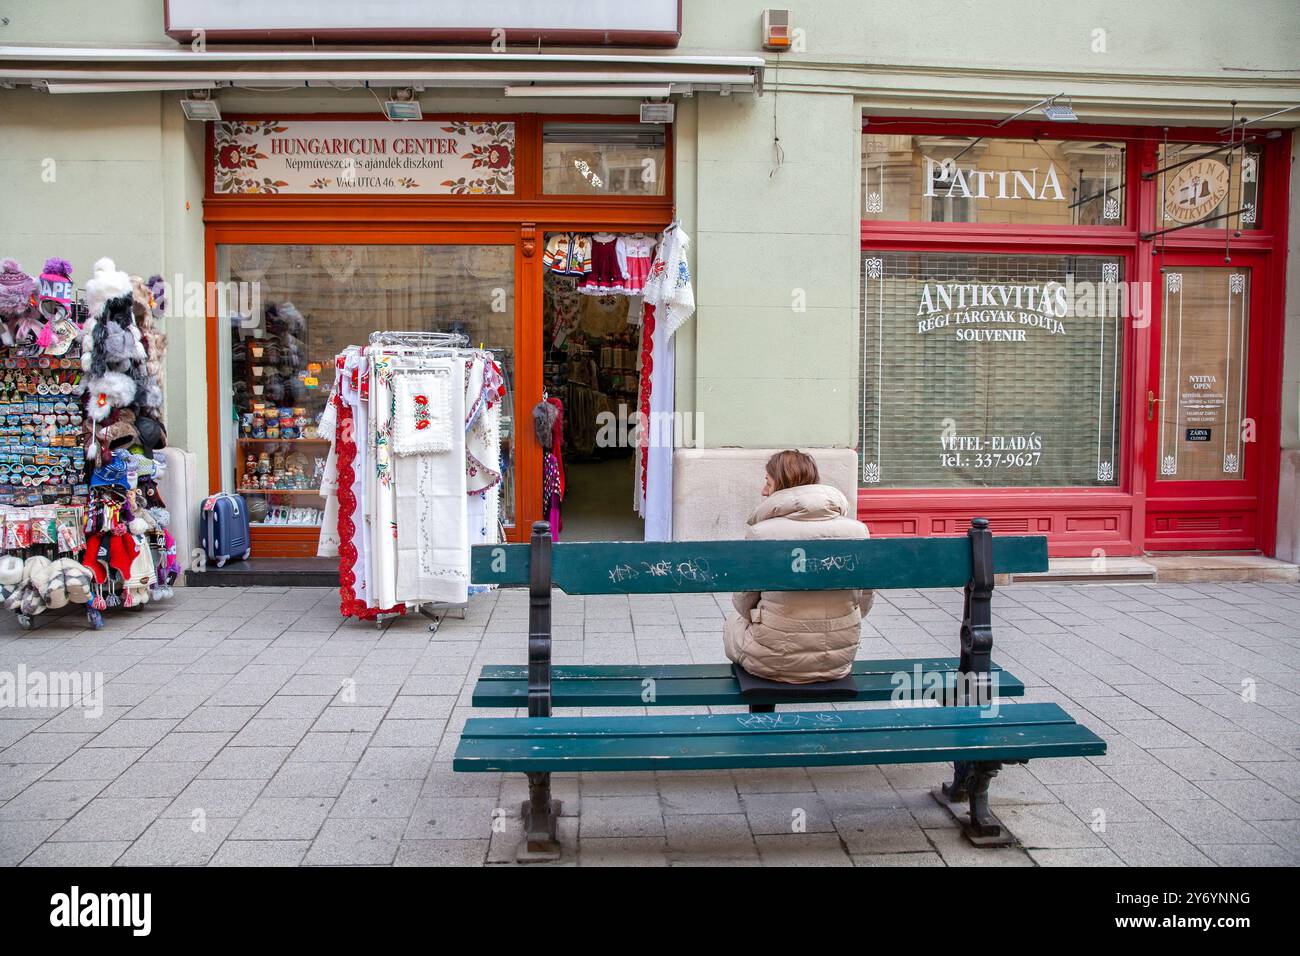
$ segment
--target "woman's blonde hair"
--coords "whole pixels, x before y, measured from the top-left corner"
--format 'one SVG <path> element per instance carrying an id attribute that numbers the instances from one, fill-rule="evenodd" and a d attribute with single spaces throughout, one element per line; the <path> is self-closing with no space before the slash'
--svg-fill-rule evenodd
<path id="1" fill-rule="evenodd" d="M 786 450 L 773 454 L 767 462 L 765 468 L 767 475 L 771 478 L 775 491 L 797 486 L 819 484 L 819 472 L 815 460 L 809 455 L 797 450 Z"/>

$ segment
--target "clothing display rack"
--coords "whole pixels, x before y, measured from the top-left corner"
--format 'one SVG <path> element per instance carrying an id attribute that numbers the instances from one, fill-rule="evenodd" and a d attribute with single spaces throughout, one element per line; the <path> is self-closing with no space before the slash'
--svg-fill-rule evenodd
<path id="1" fill-rule="evenodd" d="M 366 346 L 350 346 L 335 358 L 336 375 L 319 433 L 331 443 L 320 493 L 327 499 L 318 555 L 339 557 L 342 614 L 378 623 L 413 610 L 430 619 L 433 632 L 448 612 L 459 610 L 462 616 L 472 590 L 469 584 L 469 547 L 503 540 L 500 494 L 508 464 L 502 439 L 502 412 L 511 404 L 498 350 L 472 348 L 465 332 L 389 331 L 370 332 Z"/>

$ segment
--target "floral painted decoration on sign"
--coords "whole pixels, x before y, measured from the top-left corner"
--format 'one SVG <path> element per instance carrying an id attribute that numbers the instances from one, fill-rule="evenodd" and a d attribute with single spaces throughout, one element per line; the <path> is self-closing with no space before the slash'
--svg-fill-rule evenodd
<path id="1" fill-rule="evenodd" d="M 267 155 L 259 150 L 257 144 L 243 141 L 276 132 L 283 132 L 287 127 L 278 125 L 279 121 L 233 121 L 217 123 L 214 129 L 215 171 L 215 193 L 274 194 L 289 184 L 285 181 L 257 175 L 258 161 L 268 159 Z"/>
<path id="2" fill-rule="evenodd" d="M 443 131 L 462 136 L 480 137 L 464 158 L 471 160 L 473 170 L 485 170 L 482 175 L 475 177 L 460 177 L 441 182 L 454 194 L 508 194 L 514 191 L 514 172 L 513 161 L 514 130 L 512 123 L 496 122 L 455 124 L 442 127 Z"/>

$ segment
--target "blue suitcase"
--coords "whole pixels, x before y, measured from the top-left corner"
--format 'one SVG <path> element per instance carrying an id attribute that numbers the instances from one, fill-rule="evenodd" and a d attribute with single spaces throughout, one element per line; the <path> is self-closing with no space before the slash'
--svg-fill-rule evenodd
<path id="1" fill-rule="evenodd" d="M 201 517 L 200 542 L 208 559 L 216 561 L 217 566 L 222 567 L 231 558 L 247 559 L 251 552 L 251 541 L 247 508 L 244 499 L 237 494 L 219 493 L 204 500 Z"/>

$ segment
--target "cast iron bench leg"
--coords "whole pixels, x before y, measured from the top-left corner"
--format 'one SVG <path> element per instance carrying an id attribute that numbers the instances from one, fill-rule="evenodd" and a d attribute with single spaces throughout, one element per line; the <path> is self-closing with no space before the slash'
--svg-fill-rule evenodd
<path id="1" fill-rule="evenodd" d="M 964 611 L 960 634 L 961 645 L 957 687 L 951 698 L 953 704 L 987 706 L 993 699 L 991 684 L 991 658 L 992 642 L 991 601 L 994 584 L 992 537 L 987 518 L 975 517 L 968 531 L 972 555 L 972 576 L 964 590 Z M 988 784 L 1001 768 L 1001 762 L 979 761 L 955 761 L 952 783 L 941 786 L 942 794 L 951 802 L 969 801 L 969 822 L 965 834 L 976 846 L 1002 846 L 1014 844 L 1014 838 L 991 812 L 988 803 Z"/>
<path id="2" fill-rule="evenodd" d="M 967 801 L 969 806 L 969 823 L 966 829 L 967 836 L 976 846 L 1004 846 L 1014 844 L 1014 838 L 997 817 L 991 812 L 988 802 L 988 790 L 991 779 L 1001 770 L 1002 763 L 994 761 L 963 761 L 954 764 L 955 771 L 953 781 L 942 786 L 942 793 L 952 802 Z"/>
<path id="3" fill-rule="evenodd" d="M 528 662 L 528 717 L 533 718 L 551 717 L 551 537 L 549 523 L 540 521 L 533 524 L 531 538 Z M 525 830 L 525 850 L 537 860 L 558 858 L 561 852 L 558 837 L 559 802 L 552 798 L 550 773 L 526 773 L 528 781 L 528 799 L 522 804 L 521 813 Z"/>

